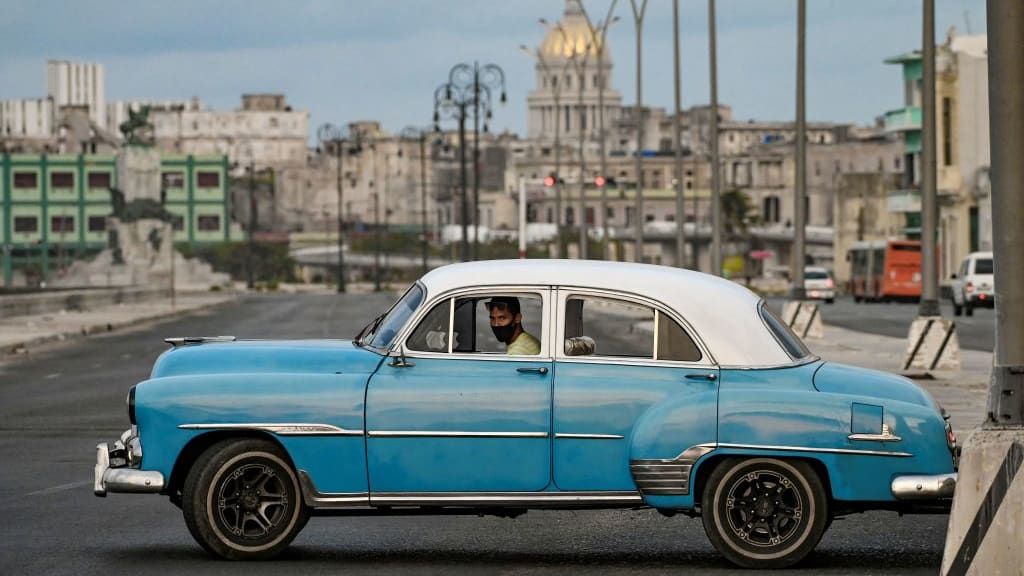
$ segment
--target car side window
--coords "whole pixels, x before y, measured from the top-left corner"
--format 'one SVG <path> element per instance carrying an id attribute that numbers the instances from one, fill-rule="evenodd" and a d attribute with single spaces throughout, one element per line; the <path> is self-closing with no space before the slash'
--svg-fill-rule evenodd
<path id="1" fill-rule="evenodd" d="M 587 296 L 572 296 L 566 300 L 564 325 L 565 331 L 565 354 L 572 356 L 597 356 L 653 359 L 654 345 L 654 310 L 649 307 L 621 300 Z"/>
<path id="2" fill-rule="evenodd" d="M 451 299 L 446 299 L 433 307 L 410 335 L 406 342 L 406 348 L 410 350 L 430 352 L 448 352 L 448 336 L 450 319 Z"/>
<path id="3" fill-rule="evenodd" d="M 644 305 L 617 299 L 585 296 L 572 296 L 566 300 L 564 324 L 564 353 L 568 356 L 598 356 L 695 362 L 700 360 L 702 355 L 695 342 L 675 320 L 660 311 Z"/>
<path id="4" fill-rule="evenodd" d="M 449 349 L 449 330 L 453 333 L 450 344 L 451 352 L 464 354 L 539 355 L 542 348 L 543 299 L 537 294 L 507 294 L 495 293 L 448 299 L 435 305 L 409 336 L 406 343 L 407 350 L 447 353 Z"/>

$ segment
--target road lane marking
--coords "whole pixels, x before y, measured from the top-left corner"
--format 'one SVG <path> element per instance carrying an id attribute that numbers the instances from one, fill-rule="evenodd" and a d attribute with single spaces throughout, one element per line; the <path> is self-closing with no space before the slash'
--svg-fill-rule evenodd
<path id="1" fill-rule="evenodd" d="M 43 489 L 27 493 L 26 496 L 36 496 L 47 495 L 72 489 L 92 484 L 93 480 L 87 480 L 85 481 L 81 481 L 64 484 Z"/>

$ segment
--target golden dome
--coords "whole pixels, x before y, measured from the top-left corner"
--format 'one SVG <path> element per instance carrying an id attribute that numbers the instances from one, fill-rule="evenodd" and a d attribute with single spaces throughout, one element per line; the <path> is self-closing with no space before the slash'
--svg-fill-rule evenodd
<path id="1" fill-rule="evenodd" d="M 590 27 L 580 5 L 578 0 L 567 0 L 564 14 L 562 20 L 550 27 L 540 49 L 544 57 L 553 58 L 568 58 L 586 53 L 590 57 L 596 57 L 598 48 L 591 33 Z"/>

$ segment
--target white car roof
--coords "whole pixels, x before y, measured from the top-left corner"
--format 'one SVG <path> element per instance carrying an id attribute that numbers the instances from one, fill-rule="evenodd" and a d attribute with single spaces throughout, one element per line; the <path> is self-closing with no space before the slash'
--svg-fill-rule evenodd
<path id="1" fill-rule="evenodd" d="M 421 281 L 427 291 L 428 300 L 455 289 L 482 286 L 517 285 L 595 288 L 630 293 L 656 300 L 674 311 L 692 326 L 718 364 L 725 366 L 773 366 L 789 364 L 792 360 L 766 326 L 758 311 L 760 297 L 743 286 L 722 278 L 694 271 L 656 265 L 603 261 L 540 259 L 484 261 L 454 264 L 434 269 L 422 277 Z"/>

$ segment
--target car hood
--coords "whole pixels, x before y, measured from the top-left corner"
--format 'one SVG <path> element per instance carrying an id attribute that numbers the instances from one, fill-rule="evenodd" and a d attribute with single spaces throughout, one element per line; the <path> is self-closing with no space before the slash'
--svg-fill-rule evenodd
<path id="1" fill-rule="evenodd" d="M 825 362 L 815 373 L 813 380 L 814 385 L 820 392 L 856 395 L 901 401 L 931 407 L 939 412 L 939 407 L 927 392 L 909 379 L 895 374 L 831 362 Z"/>
<path id="2" fill-rule="evenodd" d="M 319 374 L 368 373 L 376 369 L 382 359 L 381 355 L 357 346 L 348 340 L 241 340 L 243 341 L 195 344 L 176 347 L 163 353 L 157 360 L 152 371 L 151 378 L 203 374 L 315 373 Z"/>

